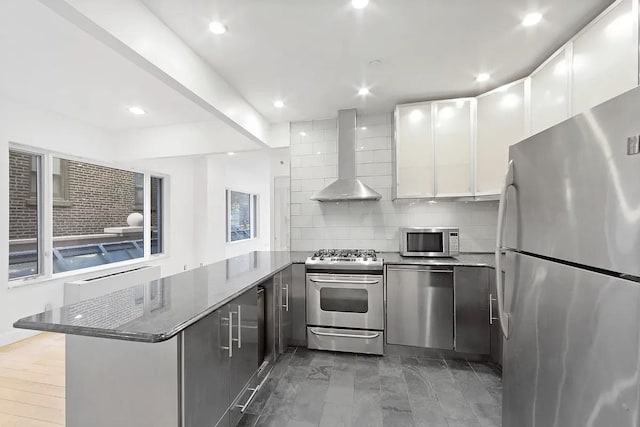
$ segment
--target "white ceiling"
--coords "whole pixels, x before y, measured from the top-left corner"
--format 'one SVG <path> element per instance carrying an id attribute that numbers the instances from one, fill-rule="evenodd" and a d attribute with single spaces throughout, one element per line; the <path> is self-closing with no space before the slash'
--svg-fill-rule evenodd
<path id="1" fill-rule="evenodd" d="M 272 122 L 307 120 L 335 116 L 338 109 L 356 107 L 361 112 L 391 111 L 396 103 L 476 94 L 524 76 L 613 1 L 606 0 L 372 0 L 366 9 L 357 11 L 350 7 L 350 0 L 141 0 L 181 38 L 206 60 L 260 112 Z M 521 19 L 530 11 L 540 11 L 545 15 L 541 24 L 530 29 L 520 26 Z M 208 25 L 215 18 L 228 25 L 228 32 L 220 37 L 208 32 Z M 473 77 L 480 72 L 490 72 L 493 78 L 483 86 L 475 82 Z M 358 87 L 364 84 L 371 88 L 372 95 L 364 99 L 355 95 Z M 286 107 L 280 111 L 271 105 L 275 98 L 285 99 Z M 381 60 L 380 64 L 369 65 L 371 60 Z"/>
<path id="2" fill-rule="evenodd" d="M 198 121 L 212 120 L 213 116 L 159 80 L 56 14 L 38 2 L 30 0 L 5 0 L 0 5 L 0 49 L 3 59 L 0 68 L 0 93 L 28 104 L 40 107 L 107 130 L 123 130 Z M 139 105 L 149 113 L 143 116 L 134 116 L 126 110 L 132 105 Z"/>

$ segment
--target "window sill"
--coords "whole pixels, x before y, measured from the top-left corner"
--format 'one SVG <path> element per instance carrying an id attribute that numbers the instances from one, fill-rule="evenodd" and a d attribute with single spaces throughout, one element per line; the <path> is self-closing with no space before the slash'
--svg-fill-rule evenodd
<path id="1" fill-rule="evenodd" d="M 234 245 L 244 243 L 251 242 L 255 241 L 259 239 L 259 237 L 252 237 L 252 238 L 234 241 L 227 241 L 226 244 L 229 245 Z"/>
<path id="2" fill-rule="evenodd" d="M 71 201 L 63 199 L 54 199 L 53 202 L 53 207 L 72 207 L 73 205 Z M 36 199 L 32 197 L 26 200 L 26 205 L 35 207 L 38 204 Z"/>
<path id="3" fill-rule="evenodd" d="M 146 259 L 143 258 L 93 267 L 80 270 L 57 273 L 50 276 L 34 276 L 29 278 L 9 280 L 8 285 L 8 290 L 15 289 L 33 285 L 43 285 L 62 280 L 63 282 L 86 279 L 99 274 L 110 274 L 122 272 L 136 267 L 140 267 L 151 262 L 160 261 L 169 257 L 164 253 L 160 254 L 155 254 Z"/>

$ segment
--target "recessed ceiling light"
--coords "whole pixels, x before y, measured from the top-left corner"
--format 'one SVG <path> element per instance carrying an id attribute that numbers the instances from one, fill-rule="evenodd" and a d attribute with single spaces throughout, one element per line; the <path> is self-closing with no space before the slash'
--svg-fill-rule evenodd
<path id="1" fill-rule="evenodd" d="M 362 126 L 361 129 L 361 130 L 365 131 L 363 130 L 367 130 L 367 127 L 366 126 Z"/>
<path id="2" fill-rule="evenodd" d="M 489 80 L 490 78 L 490 74 L 486 73 L 481 73 L 477 75 L 476 80 L 478 82 L 485 82 Z"/>
<path id="3" fill-rule="evenodd" d="M 273 106 L 276 108 L 283 108 L 284 106 L 284 101 L 280 100 L 276 100 L 273 102 Z"/>
<path id="4" fill-rule="evenodd" d="M 307 136 L 307 133 L 305 131 L 301 131 L 300 133 L 299 131 L 299 135 L 305 137 L 303 136 Z"/>
<path id="5" fill-rule="evenodd" d="M 209 30 L 214 34 L 219 35 L 223 34 L 227 31 L 227 27 L 223 24 L 220 22 L 216 21 L 209 23 Z"/>
<path id="6" fill-rule="evenodd" d="M 74 319 L 80 319 L 84 316 L 81 314 L 79 314 L 75 316 Z"/>
<path id="7" fill-rule="evenodd" d="M 362 96 L 366 96 L 370 94 L 370 90 L 366 87 L 363 87 L 358 90 L 358 95 Z"/>
<path id="8" fill-rule="evenodd" d="M 233 152 L 227 152 L 227 155 L 232 156 L 236 153 Z"/>
<path id="9" fill-rule="evenodd" d="M 140 107 L 138 106 L 132 106 L 128 108 L 128 110 L 131 114 L 138 115 L 145 115 L 146 113 L 146 111 Z"/>
<path id="10" fill-rule="evenodd" d="M 530 13 L 525 16 L 522 22 L 522 25 L 526 27 L 534 26 L 538 24 L 542 19 L 542 14 L 537 12 L 533 12 L 535 13 Z"/>
<path id="11" fill-rule="evenodd" d="M 352 7 L 356 9 L 362 9 L 366 7 L 369 3 L 369 0 L 352 0 Z"/>

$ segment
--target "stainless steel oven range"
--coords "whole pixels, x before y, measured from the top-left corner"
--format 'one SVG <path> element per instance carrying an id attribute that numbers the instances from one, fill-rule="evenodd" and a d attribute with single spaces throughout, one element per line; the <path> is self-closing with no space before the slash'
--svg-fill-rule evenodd
<path id="1" fill-rule="evenodd" d="M 309 348 L 315 349 L 373 354 L 383 354 L 384 342 L 384 299 L 383 262 L 374 250 L 320 250 L 306 260 L 307 326 L 307 339 Z"/>

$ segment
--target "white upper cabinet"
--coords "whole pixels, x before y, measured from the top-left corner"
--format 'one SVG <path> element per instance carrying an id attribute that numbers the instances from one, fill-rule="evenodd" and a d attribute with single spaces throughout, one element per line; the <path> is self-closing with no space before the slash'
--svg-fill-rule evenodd
<path id="1" fill-rule="evenodd" d="M 435 103 L 435 153 L 436 175 L 436 196 L 444 197 L 468 196 L 473 194 L 472 177 L 472 167 L 473 163 L 472 154 L 472 104 L 476 100 L 458 100 Z"/>
<path id="2" fill-rule="evenodd" d="M 426 103 L 400 105 L 396 107 L 395 198 L 412 198 L 486 196 L 499 194 L 508 160 L 509 146 L 634 88 L 639 85 L 639 27 L 638 0 L 618 0 L 608 9 L 525 79 L 473 98 L 434 101 Z"/>
<path id="3" fill-rule="evenodd" d="M 579 114 L 638 85 L 638 33 L 633 13 L 633 0 L 624 0 L 612 9 L 591 26 L 573 42 L 572 114 Z"/>
<path id="4" fill-rule="evenodd" d="M 551 60 L 533 74 L 531 78 L 531 134 L 535 134 L 552 126 L 568 118 L 568 83 L 570 68 L 566 58 L 565 50 L 564 49 Z"/>
<path id="5" fill-rule="evenodd" d="M 477 106 L 476 178 L 476 193 L 482 195 L 499 193 L 508 161 L 508 147 L 520 141 L 525 137 L 524 81 L 521 82 L 493 91 L 488 94 L 478 97 Z"/>
<path id="6" fill-rule="evenodd" d="M 396 198 L 404 198 L 434 197 L 434 171 L 432 115 L 432 107 L 431 103 L 416 104 L 404 105 L 396 107 L 395 117 L 396 147 Z"/>

